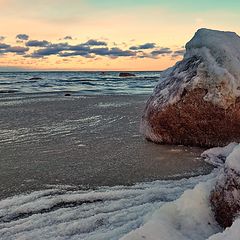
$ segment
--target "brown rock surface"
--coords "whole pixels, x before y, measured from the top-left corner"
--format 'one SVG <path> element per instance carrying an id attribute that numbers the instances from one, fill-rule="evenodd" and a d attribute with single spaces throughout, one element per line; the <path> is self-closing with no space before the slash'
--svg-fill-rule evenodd
<path id="1" fill-rule="evenodd" d="M 236 218 L 239 217 L 240 213 L 240 176 L 238 173 L 231 169 L 227 168 L 225 168 L 223 173 L 221 177 L 218 181 L 216 185 L 214 190 L 212 191 L 210 196 L 210 200 L 212 207 L 213 210 L 215 214 L 215 218 L 221 227 L 225 228 L 230 227 Z"/>
<path id="2" fill-rule="evenodd" d="M 236 104 L 231 106 L 226 110 L 220 107 L 214 105 L 210 102 L 203 101 L 203 98 L 206 93 L 205 89 L 196 89 L 188 92 L 187 89 L 179 102 L 166 107 L 160 111 L 155 111 L 155 109 L 148 105 L 144 116 L 143 117 L 143 121 L 147 121 L 150 128 L 150 134 L 145 136 L 146 138 L 157 143 L 176 144 L 204 146 L 223 146 L 232 141 L 240 142 L 240 98 L 237 99 Z"/>

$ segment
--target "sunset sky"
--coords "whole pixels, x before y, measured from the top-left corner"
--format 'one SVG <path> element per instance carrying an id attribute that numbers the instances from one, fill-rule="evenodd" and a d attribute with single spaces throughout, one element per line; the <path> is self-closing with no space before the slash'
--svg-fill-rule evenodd
<path id="1" fill-rule="evenodd" d="M 101 70 L 163 70 L 182 58 L 185 43 L 191 38 L 198 28 L 202 27 L 221 30 L 234 31 L 240 34 L 240 1 L 234 0 L 203 0 L 199 1 L 185 0 L 123 0 L 119 1 L 111 0 L 19 0 L 0 0 L 0 70 Z"/>

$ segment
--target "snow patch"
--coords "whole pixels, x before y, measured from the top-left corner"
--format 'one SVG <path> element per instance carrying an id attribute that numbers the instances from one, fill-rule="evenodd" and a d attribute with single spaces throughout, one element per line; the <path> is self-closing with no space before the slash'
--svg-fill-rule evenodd
<path id="1" fill-rule="evenodd" d="M 164 204 L 160 209 L 156 211 L 149 221 L 143 226 L 121 239 L 124 240 L 135 240 L 140 239 L 153 240 L 188 240 L 192 239 L 197 240 L 203 240 L 216 233 L 221 230 L 215 221 L 209 202 L 209 196 L 210 192 L 214 185 L 216 179 L 212 179 L 204 183 L 200 183 L 192 190 L 187 190 L 180 198 L 173 202 Z"/>
<path id="2" fill-rule="evenodd" d="M 223 166 L 226 160 L 226 159 L 233 150 L 238 144 L 239 143 L 233 142 L 228 145 L 224 147 L 217 147 L 209 149 L 205 151 L 201 154 L 201 157 L 205 159 L 205 161 L 215 166 Z"/>
<path id="3" fill-rule="evenodd" d="M 227 158 L 226 162 L 226 166 L 231 169 L 238 173 L 240 173 L 240 144 L 236 145 L 235 147 L 232 151 Z"/>
<path id="4" fill-rule="evenodd" d="M 236 240 L 240 239 L 240 219 L 236 219 L 232 226 L 224 231 L 224 232 L 216 234 L 210 237 L 208 240 Z"/>

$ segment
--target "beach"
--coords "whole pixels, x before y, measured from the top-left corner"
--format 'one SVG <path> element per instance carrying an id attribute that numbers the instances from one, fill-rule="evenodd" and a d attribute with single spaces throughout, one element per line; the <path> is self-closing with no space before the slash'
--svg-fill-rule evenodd
<path id="1" fill-rule="evenodd" d="M 147 141 L 139 133 L 139 123 L 147 95 L 102 95 L 66 96 L 62 94 L 9 94 L 1 96 L 0 107 L 1 118 L 0 123 L 0 150 L 1 154 L 0 165 L 1 172 L 0 177 L 0 199 L 32 191 L 47 189 L 57 185 L 66 185 L 78 189 L 92 189 L 102 186 L 131 185 L 141 182 L 168 179 L 177 179 L 209 173 L 213 169 L 199 157 L 203 149 L 178 146 L 155 145 Z"/>
<path id="2" fill-rule="evenodd" d="M 0 0 L 1 13 L 0 52 L 0 240 L 240 240 L 240 32 L 239 23 L 240 1 L 160 1 L 150 0 L 128 1 L 95 0 L 77 1 L 52 1 Z"/>
<path id="3" fill-rule="evenodd" d="M 167 145 L 155 144 L 146 140 L 144 136 L 140 134 L 140 122 L 148 98 L 154 87 L 159 80 L 159 72 L 135 72 L 135 77 L 120 77 L 118 72 L 108 72 L 103 74 L 99 72 L 25 72 L 21 73 L 0 73 L 0 80 L 0 201 L 0 239 L 54 239 L 117 240 L 146 223 L 155 211 L 166 204 L 179 198 L 185 190 L 192 189 L 199 183 L 214 178 L 216 174 L 213 170 L 213 166 L 205 162 L 200 154 L 206 149 L 177 145 Z"/>

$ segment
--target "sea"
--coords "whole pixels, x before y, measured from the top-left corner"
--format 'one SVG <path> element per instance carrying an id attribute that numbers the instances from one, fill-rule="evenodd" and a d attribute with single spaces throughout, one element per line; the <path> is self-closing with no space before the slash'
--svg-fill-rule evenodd
<path id="1" fill-rule="evenodd" d="M 4 72 L 0 73 L 0 94 L 15 93 L 57 93 L 66 92 L 78 95 L 86 95 L 93 94 L 97 95 L 110 94 L 150 94 L 153 88 L 160 79 L 160 72 L 134 72 L 135 77 L 120 77 L 118 72 L 68 72 L 64 71 L 64 72 L 59 71 L 57 72 Z"/>
<path id="2" fill-rule="evenodd" d="M 214 170 L 209 166 L 203 165 L 199 150 L 178 146 L 160 146 L 147 142 L 138 132 L 139 117 L 146 101 L 161 77 L 161 72 L 132 72 L 135 76 L 119 77 L 120 72 L 4 72 L 0 73 L 0 170 L 1 174 L 0 227 L 0 240 L 28 240 L 36 239 L 43 240 L 84 240 L 153 239 L 186 240 L 227 239 L 210 237 L 222 231 L 215 222 L 208 201 L 209 189 L 213 186 L 218 170 Z M 131 232 L 140 228 L 141 231 Z"/>

